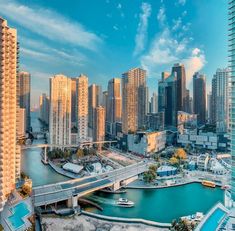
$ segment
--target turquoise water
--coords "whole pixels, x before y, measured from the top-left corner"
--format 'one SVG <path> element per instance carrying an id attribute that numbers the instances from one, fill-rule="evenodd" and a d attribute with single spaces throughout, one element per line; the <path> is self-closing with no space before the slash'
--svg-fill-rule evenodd
<path id="1" fill-rule="evenodd" d="M 211 216 L 207 219 L 206 223 L 202 226 L 201 231 L 206 231 L 210 230 L 211 231 L 215 231 L 218 226 L 218 225 L 225 214 L 226 213 L 222 210 L 218 208 L 211 214 Z"/>
<path id="2" fill-rule="evenodd" d="M 183 186 L 161 189 L 148 189 L 144 190 L 134 189 L 128 189 L 126 195 L 108 194 L 98 192 L 89 196 L 94 198 L 92 199 L 97 202 L 104 208 L 103 212 L 89 207 L 89 211 L 110 216 L 140 218 L 162 222 L 169 222 L 182 216 L 190 215 L 199 212 L 207 213 L 218 201 L 223 202 L 223 191 L 219 188 L 210 188 L 206 187 L 196 183 Z M 40 154 L 42 149 L 38 148 L 38 149 L 25 150 L 22 154 L 22 169 L 33 181 L 33 186 L 48 184 L 68 180 L 68 178 L 56 173 L 50 166 L 42 164 Z M 115 201 L 121 197 L 125 197 L 135 202 L 135 207 L 131 208 L 123 208 L 115 206 Z M 36 113 L 32 113 L 31 117 L 33 126 L 36 130 L 40 130 L 40 125 Z M 36 142 L 40 143 L 44 140 L 37 140 Z"/>
<path id="3" fill-rule="evenodd" d="M 169 222 L 182 216 L 190 215 L 199 212 L 207 213 L 218 201 L 223 202 L 224 191 L 219 188 L 211 188 L 205 187 L 198 183 L 193 183 L 187 185 L 162 189 L 146 189 L 142 190 L 138 189 L 128 189 L 126 194 L 110 194 L 98 192 L 88 196 L 88 198 L 98 203 L 103 207 L 103 211 L 93 208 L 88 208 L 85 210 L 92 212 L 109 216 L 119 217 L 138 218 L 161 222 Z M 124 197 L 136 203 L 133 208 L 125 208 L 116 206 L 114 202 L 121 197 Z"/>
<path id="4" fill-rule="evenodd" d="M 42 149 L 40 148 L 36 148 L 38 149 L 29 149 L 22 151 L 21 160 L 21 167 L 22 171 L 26 173 L 33 181 L 33 186 L 39 186 L 41 185 L 54 183 L 67 180 L 70 179 L 66 177 L 56 173 L 50 166 L 46 165 L 44 165 L 41 161 L 41 154 L 40 156 Z M 40 131 L 40 124 L 37 118 L 38 117 L 38 113 L 34 112 L 32 113 L 31 114 L 31 118 L 33 127 L 33 131 Z M 40 143 L 39 144 L 44 142 L 44 140 L 36 140 L 35 139 L 34 144 Z"/>
<path id="5" fill-rule="evenodd" d="M 24 221 L 21 219 L 26 216 L 30 213 L 29 209 L 28 209 L 26 204 L 23 202 L 22 202 L 18 204 L 17 205 L 10 209 L 13 214 L 14 215 L 9 216 L 8 219 L 9 220 L 11 224 L 14 229 L 15 230 L 16 230 L 23 226 L 24 225 Z"/>

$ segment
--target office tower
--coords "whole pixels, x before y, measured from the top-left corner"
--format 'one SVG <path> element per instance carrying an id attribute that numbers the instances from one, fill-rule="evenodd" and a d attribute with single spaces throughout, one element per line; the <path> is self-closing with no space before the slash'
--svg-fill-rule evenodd
<path id="1" fill-rule="evenodd" d="M 157 102 L 158 98 L 157 100 L 157 94 L 154 92 L 152 95 L 151 99 L 150 110 L 151 113 L 157 113 L 158 111 L 158 100 Z"/>
<path id="2" fill-rule="evenodd" d="M 178 64 L 174 64 L 174 66 L 172 68 L 172 74 L 175 73 L 176 73 L 177 83 L 177 91 L 176 96 L 177 94 L 176 105 L 176 111 L 185 111 L 186 104 L 185 100 L 186 96 L 186 79 L 185 68 L 183 64 L 176 63 Z"/>
<path id="3" fill-rule="evenodd" d="M 228 86 L 229 86 L 228 82 L 230 73 L 228 68 L 224 68 L 226 69 L 217 69 L 215 74 L 213 78 L 216 82 L 215 86 L 214 84 L 215 89 L 211 89 L 215 91 L 215 101 L 216 99 L 215 105 L 216 105 L 215 109 L 215 113 L 216 129 L 217 133 L 223 133 L 227 132 L 227 128 L 229 116 L 228 109 L 229 111 L 228 90 Z"/>
<path id="4" fill-rule="evenodd" d="M 102 96 L 102 100 L 101 107 L 102 105 L 105 109 L 106 113 L 106 120 L 107 118 L 107 114 L 108 100 L 108 91 L 103 91 Z"/>
<path id="5" fill-rule="evenodd" d="M 128 71 L 122 75 L 122 130 L 125 135 L 129 132 L 136 132 L 138 128 L 140 129 L 145 126 L 145 116 L 147 113 L 147 108 L 148 99 L 147 94 L 148 91 L 146 85 L 146 71 L 139 68 L 135 68 Z"/>
<path id="6" fill-rule="evenodd" d="M 77 126 L 77 98 L 76 85 L 77 83 L 76 78 L 71 78 L 71 125 L 72 127 Z"/>
<path id="7" fill-rule="evenodd" d="M 217 81 L 215 77 L 215 76 L 212 78 L 211 93 L 212 91 L 211 95 L 212 93 L 211 98 L 211 124 L 214 124 L 215 126 L 216 122 L 216 109 L 217 93 Z"/>
<path id="8" fill-rule="evenodd" d="M 195 114 L 199 115 L 197 116 L 198 124 L 201 125 L 205 124 L 206 122 L 206 82 L 205 75 L 198 72 L 196 72 L 193 76 L 193 104 L 194 114 Z"/>
<path id="9" fill-rule="evenodd" d="M 177 120 L 176 121 L 177 113 L 176 109 L 177 103 L 177 77 L 175 72 L 174 72 L 166 78 L 164 74 L 162 74 L 162 79 L 159 81 L 158 86 L 158 112 L 164 112 L 164 116 L 165 126 L 176 126 Z"/>
<path id="10" fill-rule="evenodd" d="M 82 74 L 77 78 L 76 77 L 76 81 L 77 107 L 77 121 L 78 137 L 77 135 L 78 142 L 81 142 L 88 141 L 88 77 Z"/>
<path id="11" fill-rule="evenodd" d="M 105 139 L 105 108 L 101 106 L 99 106 L 95 108 L 95 112 L 94 127 L 94 141 L 98 142 L 100 141 L 104 141 Z M 101 144 L 97 146 L 100 148 L 101 148 L 102 145 Z"/>
<path id="12" fill-rule="evenodd" d="M 188 113 L 192 113 L 190 106 L 190 93 L 189 89 L 186 89 L 185 94 L 185 102 L 184 111 Z"/>
<path id="13" fill-rule="evenodd" d="M 235 52 L 234 48 L 235 44 L 235 35 L 233 31 L 234 31 L 235 24 L 234 17 L 234 13 L 235 1 L 229 1 L 229 51 L 229 60 L 231 68 L 231 85 L 232 83 L 231 92 L 231 96 L 235 95 L 235 89 L 234 85 L 235 79 L 235 64 L 234 66 L 235 60 Z M 231 114 L 230 121 L 231 129 L 230 133 L 231 141 L 231 154 L 232 158 L 231 165 L 231 197 L 234 202 L 235 200 L 235 160 L 234 162 L 235 154 L 235 128 L 234 130 L 235 124 L 235 107 L 234 109 L 235 101 L 235 97 L 231 97 Z"/>
<path id="14" fill-rule="evenodd" d="M 8 27 L 6 20 L 0 18 L 0 45 L 1 49 L 0 64 L 0 129 L 0 196 L 0 211 L 2 211 L 5 204 L 10 194 L 15 188 L 16 181 L 20 176 L 20 148 L 17 144 L 17 120 L 20 118 L 17 118 L 17 110 L 18 106 L 17 97 L 17 90 L 18 58 L 18 53 L 17 32 L 15 29 Z"/>
<path id="15" fill-rule="evenodd" d="M 51 144 L 60 145 L 66 145 L 71 143 L 71 79 L 65 76 L 60 74 L 61 75 L 56 75 L 50 78 L 50 111 L 49 124 L 50 142 Z"/>
<path id="16" fill-rule="evenodd" d="M 50 101 L 49 103 L 49 98 L 44 92 L 40 97 L 39 101 L 40 113 L 40 120 L 47 125 L 49 125 L 49 112 L 50 106 L 49 108 Z"/>
<path id="17" fill-rule="evenodd" d="M 121 94 L 120 90 L 121 86 L 121 80 L 118 78 L 114 78 L 110 80 L 109 79 L 108 86 L 107 107 L 106 117 L 107 125 L 107 133 L 111 135 L 115 135 L 116 131 L 115 132 L 116 124 L 117 122 L 121 122 L 121 115 L 122 111 L 121 99 Z"/>
<path id="18" fill-rule="evenodd" d="M 88 125 L 90 129 L 93 129 L 94 122 L 94 118 L 95 108 L 102 104 L 102 99 L 101 95 L 102 95 L 101 91 L 101 87 L 95 84 L 93 84 L 89 86 L 88 91 L 89 96 L 88 97 Z"/>
<path id="19" fill-rule="evenodd" d="M 31 77 L 29 73 L 27 72 L 20 72 L 19 75 L 19 104 L 20 108 L 25 108 L 26 112 L 26 127 L 29 132 L 31 129 L 30 109 L 30 97 L 31 81 Z"/>

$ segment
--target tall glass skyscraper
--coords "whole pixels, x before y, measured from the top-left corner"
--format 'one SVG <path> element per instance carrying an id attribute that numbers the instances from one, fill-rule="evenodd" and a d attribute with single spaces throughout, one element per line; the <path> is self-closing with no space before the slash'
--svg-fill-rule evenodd
<path id="1" fill-rule="evenodd" d="M 230 121 L 231 125 L 231 145 L 232 165 L 232 173 L 231 180 L 232 178 L 231 187 L 231 195 L 234 202 L 235 200 L 235 0 L 231 0 L 233 1 L 229 1 L 229 59 L 231 70 L 231 104 L 232 104 Z"/>

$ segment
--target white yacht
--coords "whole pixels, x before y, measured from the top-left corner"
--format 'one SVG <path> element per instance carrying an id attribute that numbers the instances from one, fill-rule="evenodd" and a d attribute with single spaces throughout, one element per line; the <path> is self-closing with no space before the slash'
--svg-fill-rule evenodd
<path id="1" fill-rule="evenodd" d="M 119 206 L 126 207 L 133 207 L 134 206 L 134 202 L 127 200 L 129 199 L 123 198 L 119 198 L 119 200 L 115 203 Z"/>

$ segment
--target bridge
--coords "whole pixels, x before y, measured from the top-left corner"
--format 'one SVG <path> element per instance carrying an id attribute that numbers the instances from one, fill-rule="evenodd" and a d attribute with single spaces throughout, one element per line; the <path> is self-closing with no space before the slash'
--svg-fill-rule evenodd
<path id="1" fill-rule="evenodd" d="M 116 141 L 98 141 L 94 142 L 88 141 L 84 141 L 86 142 L 80 142 L 77 144 L 60 145 L 52 144 L 41 144 L 23 145 L 21 146 L 21 150 L 23 150 L 35 148 L 43 148 L 44 150 L 44 157 L 42 161 L 46 164 L 48 163 L 47 160 L 47 149 L 50 148 L 57 148 L 61 149 L 68 148 L 76 148 L 80 147 L 89 146 L 96 144 L 109 144 L 118 142 Z"/>
<path id="2" fill-rule="evenodd" d="M 94 176 L 92 176 L 71 180 L 54 184 L 46 185 L 44 186 L 34 187 L 32 193 L 32 197 L 34 204 L 36 207 L 40 206 L 47 205 L 67 200 L 68 207 L 77 207 L 77 202 L 78 198 L 90 193 L 107 187 L 111 187 L 115 190 L 119 189 L 119 188 L 135 179 L 138 175 L 142 173 L 148 169 L 149 164 L 144 162 L 139 162 L 139 163 L 131 165 L 105 173 Z"/>

